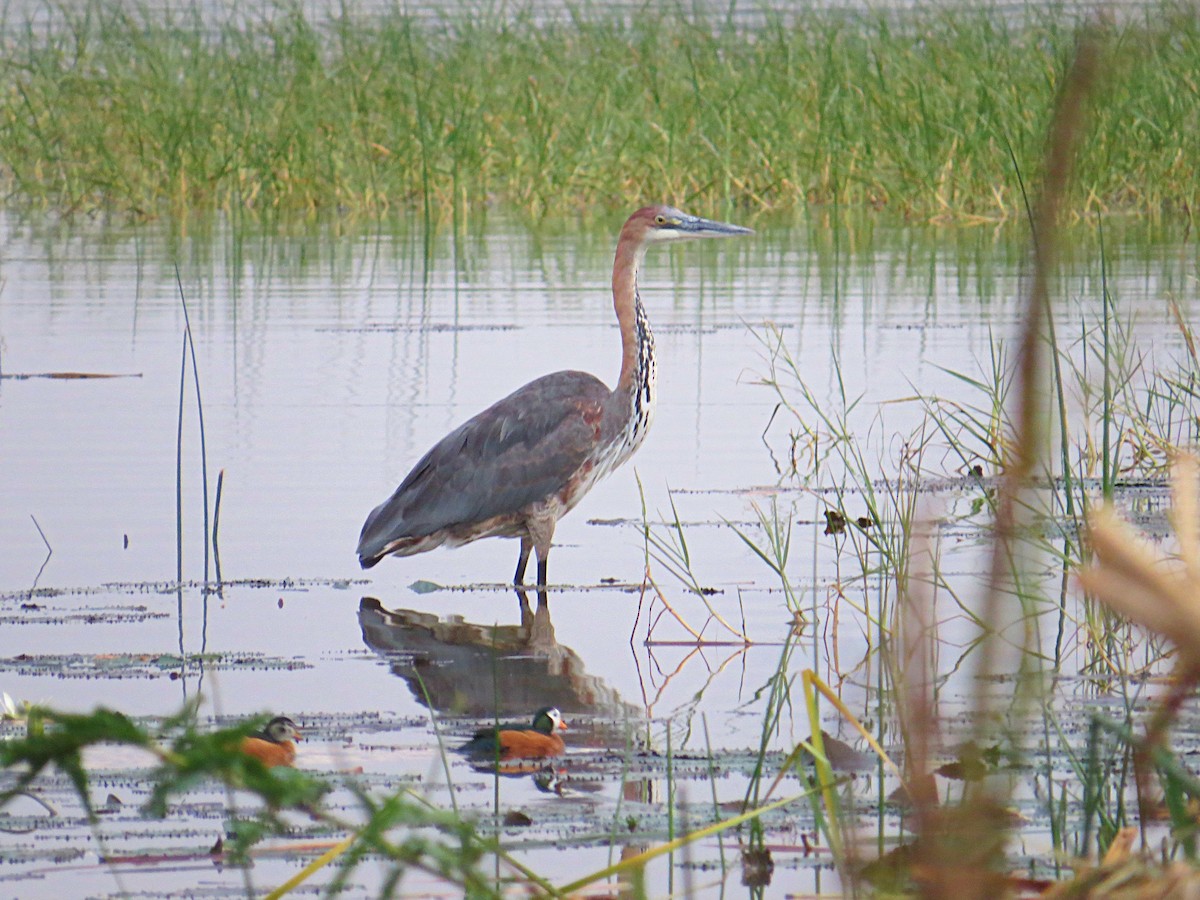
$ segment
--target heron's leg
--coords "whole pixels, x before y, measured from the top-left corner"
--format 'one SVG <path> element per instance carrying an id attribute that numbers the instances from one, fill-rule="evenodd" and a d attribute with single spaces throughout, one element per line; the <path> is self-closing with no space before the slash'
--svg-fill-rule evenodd
<path id="1" fill-rule="evenodd" d="M 522 535 L 519 557 L 513 581 L 514 585 L 522 585 L 524 582 L 524 576 L 533 546 L 532 538 Z"/>
<path id="2" fill-rule="evenodd" d="M 534 548 L 538 562 L 538 587 L 544 587 L 547 583 L 547 560 L 552 544 L 557 518 L 556 519 L 557 508 L 551 507 L 541 510 L 538 515 L 530 516 L 526 521 L 528 537 Z"/>

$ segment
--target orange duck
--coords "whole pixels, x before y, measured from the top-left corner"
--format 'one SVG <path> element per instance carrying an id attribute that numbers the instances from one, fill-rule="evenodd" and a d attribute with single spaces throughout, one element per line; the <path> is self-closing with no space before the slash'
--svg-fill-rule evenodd
<path id="1" fill-rule="evenodd" d="M 242 739 L 240 748 L 243 753 L 258 760 L 268 767 L 285 766 L 293 766 L 296 755 L 295 741 L 302 740 L 298 727 L 291 719 L 283 716 L 277 716 L 269 721 L 265 728 Z"/>
<path id="2" fill-rule="evenodd" d="M 564 741 L 555 731 L 568 729 L 557 708 L 546 707 L 537 711 L 530 725 L 506 725 L 477 731 L 470 741 L 460 747 L 460 751 L 476 758 L 505 760 L 542 758 L 560 755 L 565 751 Z"/>

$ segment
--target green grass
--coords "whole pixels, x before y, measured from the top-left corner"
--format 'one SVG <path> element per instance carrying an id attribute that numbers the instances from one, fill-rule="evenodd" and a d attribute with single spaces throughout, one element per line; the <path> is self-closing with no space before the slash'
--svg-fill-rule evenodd
<path id="1" fill-rule="evenodd" d="M 88 714 L 66 713 L 35 705 L 24 705 L 12 716 L 24 720 L 24 733 L 7 735 L 0 743 L 0 767 L 7 779 L 0 792 L 0 813 L 17 796 L 33 797 L 40 775 L 57 771 L 69 779 L 101 849 L 106 835 L 90 799 L 97 786 L 82 758 L 87 749 L 106 743 L 141 748 L 155 763 L 146 780 L 154 786 L 142 811 L 145 817 L 166 818 L 179 798 L 208 781 L 245 791 L 263 801 L 257 811 L 229 819 L 230 846 L 223 849 L 233 863 L 243 864 L 253 846 L 270 835 L 296 836 L 297 828 L 287 813 L 304 813 L 328 840 L 300 852 L 329 848 L 282 885 L 262 896 L 273 898 L 290 894 L 324 866 L 337 861 L 338 868 L 327 886 L 312 889 L 334 897 L 351 885 L 359 865 L 384 863 L 380 896 L 402 896 L 402 883 L 409 872 L 423 872 L 464 896 L 489 899 L 510 896 L 514 887 L 531 896 L 573 896 L 584 887 L 618 876 L 640 885 L 646 864 L 657 858 L 755 822 L 758 818 L 805 799 L 806 793 L 764 802 L 730 817 L 714 810 L 715 821 L 674 833 L 674 798 L 668 798 L 668 829 L 664 840 L 559 887 L 513 858 L 498 836 L 489 836 L 456 810 L 440 810 L 408 788 L 380 793 L 349 779 L 344 786 L 351 792 L 362 816 L 352 821 L 324 803 L 338 778 L 283 767 L 269 768 L 238 750 L 240 740 L 266 721 L 256 717 L 231 728 L 200 730 L 194 701 L 172 716 L 142 723 L 123 713 L 100 706 Z M 672 759 L 668 729 L 666 780 L 670 785 Z M 247 870 L 247 896 L 258 896 Z M 498 867 L 488 873 L 489 860 Z"/>
<path id="2" fill-rule="evenodd" d="M 927 513 L 918 504 L 922 482 L 982 467 L 974 478 L 995 478 L 993 487 L 974 481 L 979 507 L 970 516 L 983 515 L 990 527 L 981 539 L 994 548 L 990 586 L 981 612 L 963 605 L 981 634 L 971 652 L 980 687 L 968 718 L 977 741 L 973 754 L 959 748 L 955 760 L 983 759 L 985 774 L 1002 774 L 1005 766 L 1028 768 L 1031 759 L 1045 772 L 1045 789 L 1037 798 L 1052 822 L 1052 843 L 1067 866 L 1067 854 L 1110 849 L 1135 813 L 1125 802 L 1131 788 L 1146 809 L 1137 811 L 1142 820 L 1160 793 L 1171 824 L 1169 850 L 1193 865 L 1188 877 L 1200 879 L 1194 867 L 1198 852 L 1194 808 L 1200 801 L 1200 781 L 1167 746 L 1167 732 L 1200 678 L 1200 630 L 1190 616 L 1190 644 L 1171 632 L 1183 661 L 1149 718 L 1134 718 L 1131 699 L 1141 688 L 1124 635 L 1125 623 L 1114 612 L 1072 622 L 1087 656 L 1081 672 L 1109 672 L 1128 703 L 1122 719 L 1098 714 L 1085 744 L 1064 732 L 1044 690 L 1050 676 L 1062 673 L 1060 659 L 1043 658 L 1033 627 L 1045 611 L 1066 619 L 1065 603 L 1054 604 L 1047 578 L 1063 565 L 1062 591 L 1067 591 L 1066 572 L 1087 574 L 1090 549 L 1074 535 L 1086 536 L 1093 503 L 1128 477 L 1159 476 L 1178 447 L 1196 441 L 1197 352 L 1187 315 L 1172 307 L 1186 349 L 1166 360 L 1138 347 L 1128 307 L 1109 289 L 1108 262 L 1102 242 L 1099 250 L 1100 296 L 1060 302 L 1058 325 L 1069 320 L 1078 331 L 1056 328 L 1044 317 L 1046 299 L 1063 284 L 1052 276 L 1059 243 L 1074 234 L 1058 227 L 1067 209 L 1115 205 L 1148 209 L 1187 199 L 1196 189 L 1182 178 L 1169 179 L 1170 168 L 1196 151 L 1189 148 L 1143 155 L 1166 164 L 1166 170 L 1139 170 L 1153 188 L 1130 188 L 1136 179 L 1113 161 L 1130 161 L 1129 146 L 1150 146 L 1149 134 L 1187 136 L 1195 118 L 1194 74 L 1182 78 L 1177 95 L 1153 115 L 1153 128 L 1131 111 L 1132 96 L 1169 83 L 1169 70 L 1194 50 L 1195 18 L 1162 9 L 1155 14 L 1171 39 L 1129 31 L 1109 46 L 1120 76 L 1101 85 L 1094 122 L 1047 129 L 1046 117 L 1070 34 L 1047 17 L 1000 35 L 1003 26 L 983 13 L 944 15 L 917 13 L 923 41 L 892 31 L 883 20 L 869 20 L 861 31 L 830 17 L 806 20 L 812 31 L 765 25 L 754 42 L 734 33 L 717 38 L 681 20 L 659 19 L 630 28 L 578 21 L 554 33 L 524 23 L 511 31 L 475 30 L 478 57 L 492 67 L 482 75 L 466 66 L 467 29 L 419 36 L 405 19 L 388 20 L 370 32 L 345 23 L 326 32 L 287 14 L 247 31 L 219 30 L 200 38 L 201 32 L 150 24 L 96 8 L 87 24 L 77 23 L 73 48 L 59 42 L 55 64 L 61 70 L 66 59 L 90 61 L 83 69 L 118 81 L 115 50 L 109 49 L 108 63 L 92 68 L 112 34 L 124 34 L 133 48 L 131 70 L 144 72 L 146 95 L 138 99 L 148 120 L 171 117 L 168 110 L 186 111 L 187 104 L 158 103 L 153 90 L 183 89 L 198 58 L 235 48 L 273 45 L 263 35 L 277 33 L 284 49 L 264 61 L 244 59 L 248 77 L 240 79 L 214 65 L 205 84 L 236 83 L 238 97 L 249 105 L 273 96 L 258 159 L 274 161 L 272 185 L 255 187 L 251 171 L 230 148 L 202 159 L 223 161 L 212 179 L 197 178 L 185 156 L 196 144 L 211 144 L 231 131 L 194 123 L 181 111 L 174 124 L 189 136 L 174 143 L 173 168 L 163 176 L 166 193 L 123 208 L 144 212 L 201 205 L 320 210 L 329 204 L 317 187 L 335 184 L 317 177 L 340 142 L 369 140 L 377 143 L 362 206 L 349 201 L 360 195 L 348 189 L 339 202 L 356 209 L 376 209 L 381 202 L 411 202 L 431 216 L 443 205 L 464 206 L 500 198 L 536 212 L 548 212 L 565 203 L 581 203 L 589 183 L 600 202 L 610 202 L 641 184 L 624 181 L 600 192 L 587 166 L 634 160 L 658 141 L 669 152 L 658 170 L 626 168 L 693 199 L 779 204 L 817 200 L 885 204 L 921 215 L 1022 214 L 1025 198 L 1006 175 L 996 175 L 991 193 L 971 193 L 967 188 L 990 183 L 970 168 L 996 154 L 996 166 L 1043 182 L 1040 214 L 1033 217 L 1036 264 L 1020 341 L 996 342 L 977 372 L 950 373 L 969 393 L 964 401 L 916 393 L 906 399 L 925 413 L 921 426 L 900 443 L 878 414 L 870 416 L 865 432 L 857 426 L 868 412 L 843 388 L 835 402 L 823 404 L 806 382 L 803 368 L 777 330 L 761 335 L 769 370 L 762 382 L 779 397 L 779 414 L 789 427 L 787 452 L 794 469 L 782 475 L 797 488 L 827 484 L 830 512 L 865 505 L 867 516 L 850 523 L 834 543 L 846 560 L 845 583 L 861 582 L 864 596 L 877 599 L 857 610 L 879 659 L 879 720 L 865 723 L 903 748 L 904 776 L 916 785 L 944 757 L 952 719 L 938 719 L 938 681 L 951 674 L 937 653 L 935 618 L 921 618 L 943 591 L 958 599 L 929 546 Z M 328 784 L 306 773 L 266 771 L 246 761 L 232 748 L 253 723 L 222 732 L 200 732 L 191 708 L 150 728 L 114 711 L 100 710 L 84 716 L 29 709 L 26 735 L 0 743 L 0 764 L 15 774 L 12 787 L 0 793 L 0 806 L 32 785 L 40 771 L 56 768 L 69 776 L 88 812 L 88 778 L 81 751 L 99 742 L 117 742 L 149 750 L 157 762 L 148 814 L 166 815 L 172 800 L 200 780 L 213 779 L 254 792 L 267 803 L 265 811 L 238 827 L 242 845 L 287 828 L 280 811 L 302 811 L 346 839 L 335 848 L 341 868 L 328 892 L 348 883 L 360 862 L 383 860 L 386 890 L 399 884 L 407 871 L 418 868 L 473 896 L 500 896 L 513 884 L 499 881 L 485 869 L 492 856 L 517 869 L 517 886 L 551 895 L 565 895 L 615 875 L 628 875 L 635 892 L 644 892 L 643 867 L 655 857 L 681 851 L 687 843 L 746 825 L 749 845 L 763 842 L 753 818 L 797 800 L 796 796 L 765 805 L 790 769 L 807 753 L 816 763 L 814 815 L 833 862 L 853 879 L 857 850 L 871 841 L 855 833 L 853 809 L 843 807 L 821 734 L 816 689 L 843 715 L 847 715 L 836 694 L 809 672 L 796 673 L 799 631 L 787 638 L 774 674 L 754 694 L 763 719 L 756 769 L 748 779 L 746 812 L 694 830 L 675 818 L 675 748 L 667 731 L 667 841 L 559 887 L 507 858 L 503 845 L 450 811 L 434 809 L 406 790 L 380 797 L 357 791 L 364 824 L 347 822 L 320 805 Z M 1003 779 L 977 779 L 936 802 L 930 790 L 912 792 L 915 811 L 896 837 L 916 862 L 901 874 L 907 890 L 947 896 L 998 896 L 1008 870 L 1024 863 L 1017 855 L 1005 855 L 1005 839 L 1018 824 L 1004 807 L 1009 788 Z M 765 58 L 790 45 L 797 52 L 810 45 L 822 50 L 826 68 L 798 55 L 794 66 L 770 71 L 793 87 L 793 103 L 777 92 L 774 110 L 749 88 L 736 97 L 750 124 L 776 120 L 780 143 L 796 151 L 786 165 L 809 172 L 829 193 L 807 187 L 786 200 L 787 178 L 769 179 L 770 189 L 753 190 L 738 172 L 754 171 L 754 179 L 771 175 L 770 166 L 734 166 L 729 160 L 766 140 L 751 124 L 728 131 L 730 102 L 715 105 L 720 91 L 767 76 L 738 53 Z M 759 512 L 759 530 L 745 529 L 739 536 L 781 582 L 786 602 L 793 613 L 800 608 L 800 593 L 791 586 L 791 510 L 778 504 Z M 52 152 L 65 148 L 71 130 L 68 106 L 50 104 L 37 135 L 43 153 L 29 156 L 43 172 L 63 174 L 80 192 L 68 206 L 75 209 L 117 202 Z M 670 520 L 643 527 L 648 572 L 652 561 L 702 600 L 708 595 L 695 573 L 685 530 L 673 505 Z M 779 771 L 769 771 L 768 747 L 785 737 L 780 726 L 784 710 L 798 705 L 790 692 L 798 674 L 812 728 L 812 742 L 797 741 Z M 1158 881 L 1161 871 L 1140 860 L 1116 860 L 1089 871 L 1081 867 L 1071 891 L 1092 896 L 1116 896 L 1088 890 L 1094 876 Z M 1163 581 L 1161 560 L 1131 575 L 1129 566 L 1113 570 L 1120 593 L 1149 611 L 1159 600 L 1152 589 Z M 1023 626 L 1010 648 L 1019 654 L 1020 683 L 1006 681 L 995 700 L 986 687 L 987 676 L 999 673 L 1000 631 L 1015 622 Z M 1041 178 L 1039 129 L 1051 131 L 1050 149 L 1077 159 L 1074 205 L 1068 203 L 1067 175 Z M 355 122 L 354 113 L 378 108 L 376 91 L 385 83 L 393 84 L 395 109 L 408 114 L 371 120 L 378 133 L 360 123 L 359 131 L 316 127 L 329 120 Z M 1194 596 L 1200 557 L 1194 482 L 1176 498 L 1190 498 L 1177 530 L 1191 535 L 1186 597 Z M 38 70 L 33 55 L 13 89 L 35 111 L 35 75 L 50 72 L 51 53 Z M 485 99 L 497 109 L 523 109 L 527 118 L 523 134 L 501 115 L 479 128 L 472 124 Z M 219 104 L 204 90 L 191 90 L 191 99 L 214 118 L 246 115 L 247 105 Z M 626 114 L 658 110 L 662 127 L 656 130 L 640 118 L 642 132 L 623 132 L 615 108 Z M 978 101 L 973 119 L 964 106 L 945 105 L 945 96 L 971 87 Z M 582 52 L 572 64 L 562 46 L 587 35 L 589 47 L 606 51 L 594 59 Z M 812 122 L 803 115 L 809 77 L 823 100 Z M 324 79 L 346 78 L 341 103 L 317 103 L 329 88 Z M 1037 735 L 1025 726 L 1041 717 L 1044 765 L 1026 747 Z M 596 99 L 581 122 L 567 98 L 574 91 Z M 1069 760 L 1074 780 L 1053 784 L 1055 753 Z M 291 76 L 273 83 L 248 78 L 282 62 Z M 312 91 L 312 109 L 288 102 L 285 96 L 299 85 Z M 874 850 L 880 852 L 895 843 L 881 812 Z M 122 181 L 114 168 L 106 185 L 156 180 L 132 167 Z M 113 130 L 105 159 L 115 167 L 127 156 Z M 683 133 L 710 136 L 709 153 L 690 157 L 704 141 L 674 142 Z M 1157 48 L 1158 76 L 1139 62 L 1146 47 Z M 93 97 L 106 113 L 105 96 L 118 107 L 122 93 L 99 91 Z M 585 133 L 621 141 L 585 147 L 579 142 Z M 1013 68 L 1024 53 L 1042 59 L 1043 67 Z M 75 120 L 79 131 L 104 131 L 104 115 L 92 123 Z M 540 177 L 523 183 L 511 174 L 528 164 Z M 490 164 L 506 134 L 507 167 Z M 288 134 L 292 155 L 278 155 L 278 134 Z M 154 66 L 142 69 L 142 49 L 161 54 Z M 1043 526 L 1050 522 L 1075 525 L 1057 537 Z M 876 85 L 863 76 L 865 59 L 878 70 Z M 333 857 L 320 857 L 297 877 L 301 880 Z M 1094 81 L 1089 73 L 1076 90 L 1090 97 Z M 151 143 L 143 143 L 143 161 L 160 158 Z M 785 135 L 784 121 L 815 130 Z M 841 236 L 833 230 L 836 265 L 841 266 Z M 955 139 L 943 144 L 948 121 L 957 122 Z M 66 79 L 54 88 L 66 100 L 73 89 Z M 305 42 L 310 52 L 303 66 L 294 54 Z M 237 173 L 236 190 L 221 186 L 229 172 Z M 635 63 L 620 66 L 634 46 L 640 47 Z M 511 90 L 517 73 L 524 73 L 526 88 Z M 727 126 L 724 143 L 716 144 L 722 115 Z M 904 201 L 895 186 L 916 187 Z M 676 95 L 682 72 L 691 88 Z M 910 168 L 888 170 L 888 166 L 903 158 Z M 271 895 L 283 895 L 296 885 L 290 881 Z M 50 204 L 60 195 L 46 192 L 41 201 Z M 1105 145 L 1120 140 L 1122 155 Z M 11 118 L 4 120 L 6 138 L 13 130 Z M 1183 118 L 1171 118 L 1171 109 L 1187 111 Z M 555 176 L 563 179 L 556 190 L 548 189 Z M 863 137 L 889 134 L 891 142 Z M 559 73 L 538 82 L 540 71 Z M 912 65 L 904 79 L 901 61 Z M 1089 57 L 1094 73 L 1099 55 Z M 454 98 L 472 101 L 454 107 Z M 913 130 L 908 144 L 899 137 Z M 929 180 L 931 171 L 946 176 Z"/>
<path id="3" fill-rule="evenodd" d="M 71 212 L 99 210 L 146 216 L 213 210 L 250 210 L 254 215 L 343 212 L 375 215 L 397 206 L 422 210 L 427 217 L 501 203 L 535 216 L 563 216 L 664 198 L 688 206 L 784 209 L 817 202 L 883 208 L 921 219 L 1014 218 L 1024 214 L 1014 161 L 1028 183 L 1039 177 L 1045 129 L 1064 67 L 1075 44 L 1075 22 L 1062 10 L 1004 12 L 918 9 L 903 14 L 806 12 L 738 27 L 673 8 L 646 7 L 630 23 L 583 6 L 549 25 L 525 14 L 505 23 L 474 11 L 435 25 L 396 12 L 318 21 L 286 6 L 216 22 L 93 0 L 77 11 L 57 11 L 54 28 L 7 23 L 0 94 L 0 186 L 9 204 Z M 1200 100 L 1195 64 L 1200 55 L 1200 18 L 1194 8 L 1166 0 L 1137 22 L 1112 28 L 1117 51 L 1079 159 L 1072 209 L 1153 212 L 1194 207 L 1198 199 Z"/>
<path id="4" fill-rule="evenodd" d="M 833 488 L 821 496 L 841 510 L 848 495 L 868 506 L 872 528 L 860 537 L 848 526 L 836 550 L 860 570 L 864 596 L 876 591 L 886 675 L 881 687 L 893 699 L 893 712 L 879 719 L 901 737 L 907 777 L 916 787 L 947 750 L 937 732 L 953 727 L 936 716 L 939 681 L 946 677 L 945 651 L 964 639 L 939 633 L 937 594 L 954 594 L 953 583 L 925 558 L 938 538 L 933 503 L 922 509 L 908 498 L 924 481 L 963 475 L 963 490 L 975 482 L 987 526 L 982 536 L 991 556 L 989 586 L 965 612 L 980 631 L 970 653 L 975 677 L 1016 674 L 999 693 L 978 690 L 969 715 L 974 746 L 1003 752 L 1024 767 L 1037 751 L 1039 714 L 1046 789 L 1038 799 L 1051 823 L 1053 845 L 1064 862 L 1070 853 L 1106 855 L 1098 874 L 1077 868 L 1073 896 L 1129 896 L 1099 883 L 1156 883 L 1162 872 L 1128 853 L 1131 822 L 1147 829 L 1160 796 L 1172 829 L 1164 851 L 1195 864 L 1197 843 L 1194 815 L 1185 812 L 1200 796 L 1200 781 L 1170 750 L 1167 738 L 1183 703 L 1195 690 L 1200 629 L 1174 626 L 1167 599 L 1191 610 L 1200 550 L 1196 521 L 1196 476 L 1177 478 L 1173 517 L 1183 567 L 1145 549 L 1122 558 L 1110 548 L 1133 548 L 1136 534 L 1128 528 L 1103 543 L 1095 507 L 1127 482 L 1159 477 L 1195 439 L 1195 350 L 1188 318 L 1172 305 L 1183 348 L 1164 355 L 1136 342 L 1134 310 L 1110 289 L 1109 260 L 1098 224 L 1097 296 L 1058 298 L 1065 282 L 1055 272 L 1060 245 L 1083 229 L 1062 229 L 1073 159 L 1087 153 L 1081 98 L 1091 96 L 1114 47 L 1083 41 L 1067 98 L 1049 131 L 1046 172 L 1030 222 L 1035 240 L 1021 329 L 1015 341 L 996 342 L 977 374 L 949 372 L 969 393 L 967 401 L 922 394 L 904 399 L 922 404 L 923 420 L 900 442 L 878 412 L 865 428 L 858 397 L 819 402 L 779 331 L 761 334 L 769 369 L 761 382 L 778 395 L 780 419 L 791 422 L 783 454 L 795 468 L 784 477 L 798 486 Z M 1013 862 L 1005 857 L 1005 813 L 1012 782 L 975 777 L 964 783 L 961 799 L 915 794 L 909 845 L 922 895 L 995 896 Z M 1108 678 L 1113 695 L 1126 701 L 1124 720 L 1097 712 L 1085 754 L 1059 725 L 1050 680 L 1082 673 Z M 1133 634 L 1122 613 L 1167 636 L 1179 650 L 1166 696 L 1146 715 L 1134 713 L 1144 667 L 1135 657 L 1162 652 Z M 1077 669 L 1046 652 L 1039 619 L 1058 617 L 1058 645 L 1068 620 L 1084 652 Z M 1082 617 L 1065 604 L 1070 582 L 1087 577 Z M 1064 753 L 1076 777 L 1054 785 L 1051 758 Z M 836 821 L 836 801 L 824 799 L 824 807 Z M 1182 869 L 1184 879 L 1196 880 L 1195 870 Z"/>

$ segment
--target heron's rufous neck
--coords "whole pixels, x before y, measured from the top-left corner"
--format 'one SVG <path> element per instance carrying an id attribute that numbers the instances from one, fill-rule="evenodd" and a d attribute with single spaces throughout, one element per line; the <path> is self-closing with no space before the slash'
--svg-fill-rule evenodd
<path id="1" fill-rule="evenodd" d="M 616 315 L 619 323 L 622 346 L 622 362 L 616 390 L 626 392 L 633 390 L 636 381 L 639 356 L 636 307 L 638 302 L 637 289 L 637 273 L 646 251 L 646 244 L 641 234 L 633 234 L 628 222 L 621 233 L 616 252 L 612 277 L 612 290 Z"/>

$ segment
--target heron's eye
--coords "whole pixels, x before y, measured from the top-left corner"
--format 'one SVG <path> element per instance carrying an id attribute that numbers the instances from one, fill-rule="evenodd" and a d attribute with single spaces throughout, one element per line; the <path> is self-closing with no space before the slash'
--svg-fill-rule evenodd
<path id="1" fill-rule="evenodd" d="M 655 223 L 660 226 L 665 225 L 666 223 L 666 217 L 661 214 L 655 216 Z"/>

